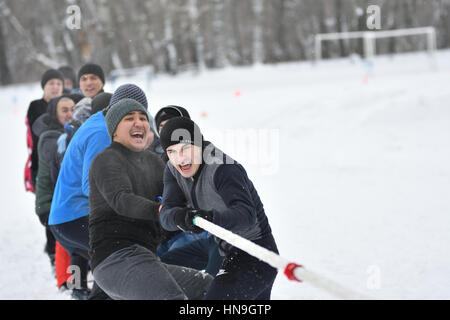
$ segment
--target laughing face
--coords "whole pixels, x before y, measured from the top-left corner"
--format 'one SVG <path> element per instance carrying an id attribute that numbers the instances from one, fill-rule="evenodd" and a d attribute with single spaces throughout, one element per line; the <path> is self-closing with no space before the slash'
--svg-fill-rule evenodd
<path id="1" fill-rule="evenodd" d="M 202 162 L 202 150 L 200 147 L 189 144 L 184 143 L 180 143 L 175 145 L 169 146 L 166 150 L 168 156 L 171 163 L 184 178 L 189 178 L 194 176 L 198 170 Z"/>
<path id="2" fill-rule="evenodd" d="M 138 152 L 142 151 L 148 148 L 154 139 L 154 135 L 150 128 L 149 122 L 147 116 L 143 113 L 139 111 L 132 111 L 125 116 L 119 123 L 115 132 L 113 136 L 113 141 L 120 143 L 129 149 L 133 151 Z"/>

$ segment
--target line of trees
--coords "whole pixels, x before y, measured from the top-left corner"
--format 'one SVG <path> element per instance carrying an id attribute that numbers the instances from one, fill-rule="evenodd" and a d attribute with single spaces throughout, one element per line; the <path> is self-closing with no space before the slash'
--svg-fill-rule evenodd
<path id="1" fill-rule="evenodd" d="M 314 34 L 321 33 L 367 30 L 367 17 L 366 8 L 370 5 L 379 5 L 381 10 L 381 26 L 383 30 L 434 25 L 438 31 L 437 47 L 441 48 L 450 47 L 450 0 L 236 0 L 39 0 L 0 0 L 0 84 L 34 81 L 38 80 L 45 68 L 72 65 L 76 70 L 84 63 L 89 61 L 98 63 L 108 72 L 114 69 L 153 65 L 155 72 L 175 74 L 191 68 L 199 70 L 210 68 L 313 59 L 314 55 Z M 426 46 L 425 37 L 412 36 L 382 40 L 377 45 L 377 53 L 391 53 L 422 49 Z M 352 52 L 361 53 L 362 49 L 361 40 L 352 40 L 324 44 L 323 57 L 337 57 L 347 55 Z M 70 16 L 66 9 L 73 4 L 80 8 L 80 29 L 69 28 L 66 23 Z"/>

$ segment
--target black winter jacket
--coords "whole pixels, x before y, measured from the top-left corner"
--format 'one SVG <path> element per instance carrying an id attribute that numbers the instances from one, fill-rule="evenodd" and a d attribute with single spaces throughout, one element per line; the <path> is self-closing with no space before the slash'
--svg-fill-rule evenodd
<path id="1" fill-rule="evenodd" d="M 164 174 L 164 189 L 162 209 L 160 213 L 160 220 L 164 229 L 172 231 L 178 228 L 175 222 L 175 215 L 186 207 L 197 209 L 210 210 L 214 213 L 212 222 L 245 238 L 252 241 L 266 238 L 272 239 L 272 232 L 263 205 L 255 188 L 242 165 L 238 163 L 208 142 L 204 142 L 203 150 L 207 148 L 212 151 L 209 158 L 205 160 L 206 150 L 203 154 L 203 162 L 194 176 L 190 178 L 184 178 L 170 162 L 167 163 Z M 224 240 L 216 239 L 223 254 L 231 248 Z M 276 247 L 274 241 L 271 246 Z"/>
<path id="2" fill-rule="evenodd" d="M 27 114 L 28 125 L 31 129 L 35 121 L 43 114 L 47 112 L 48 103 L 42 98 L 42 99 L 32 101 L 29 106 Z M 31 157 L 31 172 L 32 184 L 35 185 L 38 169 L 38 154 L 37 150 L 38 144 L 38 136 L 36 135 L 30 129 L 32 137 L 33 145 Z"/>

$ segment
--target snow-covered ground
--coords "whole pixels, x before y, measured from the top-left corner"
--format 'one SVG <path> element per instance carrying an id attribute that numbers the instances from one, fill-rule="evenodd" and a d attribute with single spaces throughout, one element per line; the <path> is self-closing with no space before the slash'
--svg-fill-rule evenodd
<path id="1" fill-rule="evenodd" d="M 126 82 L 136 83 L 146 90 L 152 115 L 167 104 L 176 104 L 186 107 L 203 130 L 204 136 L 245 165 L 262 199 L 282 256 L 292 260 L 351 289 L 375 298 L 390 299 L 450 299 L 450 196 L 450 51 L 439 51 L 433 62 L 423 53 L 376 58 L 372 67 L 356 59 L 325 61 L 318 64 L 296 63 L 208 71 L 200 74 L 184 74 L 176 77 L 158 76 L 149 85 L 144 77 L 137 76 L 107 84 L 106 89 L 111 92 L 119 85 Z M 0 222 L 0 299 L 65 299 L 69 297 L 58 292 L 47 257 L 43 254 L 44 232 L 34 212 L 34 195 L 24 192 L 23 171 L 26 158 L 25 128 L 24 119 L 29 102 L 42 94 L 38 83 L 0 88 L 1 109 L 0 114 L 3 124 L 0 128 L 2 180 L 0 184 L 1 209 Z M 306 283 L 290 282 L 280 273 L 273 288 L 272 299 L 333 299 L 331 295 Z"/>

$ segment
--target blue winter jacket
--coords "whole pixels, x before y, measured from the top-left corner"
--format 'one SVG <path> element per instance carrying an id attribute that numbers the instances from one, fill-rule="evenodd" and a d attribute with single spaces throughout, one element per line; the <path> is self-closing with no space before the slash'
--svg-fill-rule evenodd
<path id="1" fill-rule="evenodd" d="M 89 211 L 89 171 L 91 163 L 95 156 L 111 145 L 111 140 L 106 128 L 105 118 L 101 110 L 86 120 L 84 124 L 77 130 L 69 144 L 65 153 L 55 188 L 48 223 L 50 225 L 56 225 L 72 221 L 88 215 Z"/>

